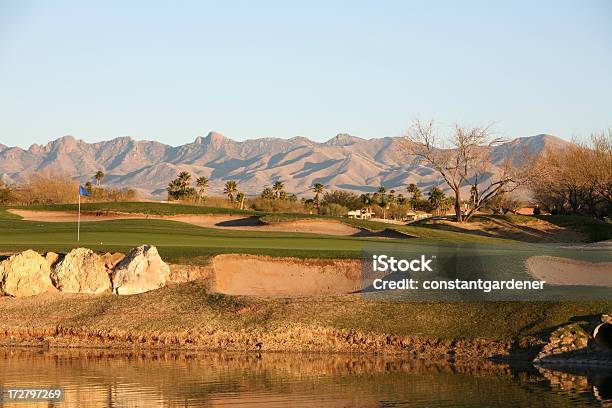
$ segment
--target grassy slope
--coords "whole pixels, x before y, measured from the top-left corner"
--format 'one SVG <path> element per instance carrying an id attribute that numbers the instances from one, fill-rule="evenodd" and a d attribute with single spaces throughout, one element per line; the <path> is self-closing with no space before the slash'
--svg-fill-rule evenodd
<path id="1" fill-rule="evenodd" d="M 537 216 L 539 217 L 512 214 L 506 215 L 480 215 L 473 217 L 473 221 L 477 221 L 486 224 L 491 224 L 498 219 L 513 224 L 518 228 L 525 227 L 529 228 L 529 224 L 538 219 L 545 221 L 561 228 L 580 232 L 584 234 L 589 242 L 594 242 L 608 240 L 612 239 L 612 224 L 589 217 L 579 216 Z M 428 224 L 428 218 L 413 224 L 417 226 L 422 226 L 429 229 L 436 229 L 442 231 L 452 230 L 454 228 L 444 224 Z M 472 235 L 476 233 L 466 230 L 466 233 Z"/>
<path id="2" fill-rule="evenodd" d="M 23 327 L 39 328 L 60 325 L 64 327 L 85 328 L 91 331 L 115 329 L 121 331 L 136 333 L 166 332 L 173 333 L 197 332 L 212 333 L 216 330 L 237 333 L 252 333 L 255 339 L 259 333 L 282 333 L 298 330 L 307 338 L 312 329 L 350 330 L 365 333 L 442 339 L 479 338 L 494 340 L 509 340 L 529 335 L 543 337 L 555 326 L 587 316 L 609 311 L 612 302 L 374 302 L 361 300 L 356 295 L 334 298 L 269 300 L 208 294 L 204 285 L 195 282 L 165 288 L 135 296 L 118 296 L 107 294 L 95 296 L 66 294 L 59 296 L 34 297 L 8 300 L 0 298 L 0 315 L 5 316 L 0 323 L 0 329 Z"/>
<path id="3" fill-rule="evenodd" d="M 612 239 L 612 224 L 587 217 L 575 216 L 558 216 L 541 216 L 539 217 L 559 226 L 580 231 L 584 233 L 588 236 L 590 241 L 594 242 L 608 240 Z"/>

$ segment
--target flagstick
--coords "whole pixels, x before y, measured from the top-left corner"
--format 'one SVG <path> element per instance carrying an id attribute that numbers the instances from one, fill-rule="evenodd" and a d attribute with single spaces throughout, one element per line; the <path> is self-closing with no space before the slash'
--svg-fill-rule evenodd
<path id="1" fill-rule="evenodd" d="M 78 199 L 78 212 L 77 231 L 77 241 L 81 240 L 80 239 L 80 218 L 81 202 L 80 197 L 81 195 L 79 190 Z"/>

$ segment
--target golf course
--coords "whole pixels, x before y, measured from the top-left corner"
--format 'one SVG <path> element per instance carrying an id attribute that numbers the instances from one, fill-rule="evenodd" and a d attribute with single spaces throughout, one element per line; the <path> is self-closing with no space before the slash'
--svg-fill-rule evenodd
<path id="1" fill-rule="evenodd" d="M 119 296 L 109 293 L 91 294 L 50 292 L 23 298 L 0 297 L 0 344 L 73 347 L 95 344 L 104 347 L 155 347 L 252 350 L 286 350 L 431 353 L 435 355 L 495 356 L 525 353 L 544 341 L 551 329 L 579 316 L 590 316 L 609 311 L 612 302 L 606 300 L 526 302 L 432 301 L 399 302 L 347 293 L 335 295 L 322 291 L 319 295 L 295 297 L 258 296 L 256 292 L 234 292 L 237 285 L 226 278 L 226 292 L 218 291 L 203 279 L 178 283 L 137 295 Z M 441 254 L 461 248 L 477 247 L 479 256 L 502 255 L 509 259 L 516 253 L 541 256 L 542 250 L 532 243 L 495 236 L 490 230 L 462 231 L 439 224 L 418 223 L 406 225 L 304 214 L 275 214 L 191 205 L 145 202 L 128 203 L 86 203 L 81 206 L 80 240 L 77 241 L 77 205 L 13 206 L 0 208 L 0 253 L 5 257 L 29 249 L 43 254 L 50 251 L 64 254 L 77 247 L 88 248 L 98 253 L 127 251 L 142 244 L 154 245 L 163 260 L 171 265 L 206 266 L 217 260 L 216 275 L 223 271 L 237 270 L 245 286 L 261 285 L 261 276 L 275 276 L 279 283 L 303 261 L 304 276 L 311 267 L 328 274 L 343 263 L 345 269 L 362 256 L 364 249 L 382 246 L 389 252 L 435 248 Z M 573 245 L 593 245 L 612 236 L 611 225 L 577 217 L 550 217 L 545 221 L 531 217 L 482 218 L 479 223 L 512 223 L 514 229 L 533 234 L 534 226 L 547 225 L 551 243 L 557 230 L 572 231 L 584 241 Z M 507 268 L 493 268 L 499 278 L 514 272 Z M 609 260 L 608 251 L 598 251 L 598 260 Z M 224 254 L 247 256 L 243 259 L 218 257 Z M 553 246 L 569 253 L 562 247 L 568 243 L 559 242 Z M 578 260 L 584 252 L 574 251 Z M 304 285 L 296 279 L 296 288 Z"/>
<path id="2" fill-rule="evenodd" d="M 165 219 L 179 214 L 200 216 L 226 214 L 247 217 L 258 216 L 263 222 L 286 223 L 300 219 L 325 220 L 331 223 L 339 223 L 339 220 L 314 215 L 296 214 L 269 214 L 229 209 L 189 205 L 154 203 L 93 203 L 81 205 L 82 216 L 98 214 L 101 219 L 107 213 L 130 215 L 137 218 L 115 219 L 81 223 L 80 239 L 77 243 L 77 205 L 62 205 L 10 207 L 15 210 L 24 209 L 33 212 L 39 211 L 69 213 L 74 222 L 62 222 L 28 221 L 4 208 L 0 208 L 0 218 L 4 232 L 0 237 L 0 252 L 11 253 L 30 248 L 42 252 L 51 251 L 64 252 L 76 246 L 83 246 L 98 251 L 116 251 L 123 252 L 144 242 L 157 246 L 163 258 L 176 263 L 196 264 L 215 254 L 226 253 L 240 253 L 282 256 L 322 258 L 359 258 L 362 245 L 368 242 L 378 242 L 380 238 L 368 237 L 366 232 L 360 236 L 339 236 L 294 232 L 242 230 L 220 228 L 204 228 L 188 223 Z M 481 236 L 458 233 L 441 229 L 412 226 L 404 226 L 364 220 L 341 219 L 341 222 L 359 230 L 371 232 L 393 230 L 405 235 L 404 239 L 384 239 L 387 244 L 405 245 L 405 239 L 410 239 L 411 244 L 436 242 L 452 244 L 473 242 L 492 243 L 505 241 Z"/>

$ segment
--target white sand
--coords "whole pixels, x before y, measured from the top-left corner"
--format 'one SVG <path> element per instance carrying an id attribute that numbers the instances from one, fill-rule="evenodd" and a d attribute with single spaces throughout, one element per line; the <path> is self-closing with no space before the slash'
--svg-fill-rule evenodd
<path id="1" fill-rule="evenodd" d="M 526 265 L 530 274 L 537 279 L 543 280 L 552 285 L 578 285 L 599 286 L 612 287 L 612 262 L 590 262 L 550 256 L 531 256 L 526 261 Z"/>

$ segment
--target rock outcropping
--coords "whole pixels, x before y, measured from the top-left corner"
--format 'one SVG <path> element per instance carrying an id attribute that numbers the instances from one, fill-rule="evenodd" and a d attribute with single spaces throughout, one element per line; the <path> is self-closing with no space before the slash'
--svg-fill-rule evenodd
<path id="1" fill-rule="evenodd" d="M 56 288 L 63 292 L 74 293 L 90 293 L 95 294 L 104 292 L 111 289 L 111 281 L 106 269 L 104 260 L 97 254 L 91 250 L 86 248 L 76 248 L 72 250 L 59 262 L 51 273 L 51 279 Z"/>
<path id="2" fill-rule="evenodd" d="M 50 267 L 46 259 L 36 252 L 32 250 L 26 250 L 26 251 L 16 254 L 1 262 L 0 263 L 0 293 L 15 297 L 20 297 L 36 295 L 45 292 L 53 286 L 50 277 Z"/>
<path id="3" fill-rule="evenodd" d="M 597 319 L 588 319 L 578 322 L 573 322 L 557 327 L 550 335 L 548 341 L 534 360 L 535 364 L 574 365 L 612 366 L 612 316 L 604 314 Z"/>
<path id="4" fill-rule="evenodd" d="M 58 263 L 61 257 L 60 256 L 60 255 L 54 252 L 48 252 L 45 254 L 45 258 L 51 269 Z"/>
<path id="5" fill-rule="evenodd" d="M 107 252 L 102 255 L 102 259 L 103 259 L 106 267 L 109 271 L 109 272 L 113 270 L 116 265 L 122 260 L 125 258 L 125 255 L 121 253 L 111 253 Z"/>
<path id="6" fill-rule="evenodd" d="M 155 246 L 143 245 L 130 251 L 123 260 L 116 265 L 112 274 L 112 283 L 114 293 L 122 295 L 137 294 L 164 287 L 170 275 L 170 270 L 167 264 L 162 260 Z"/>

